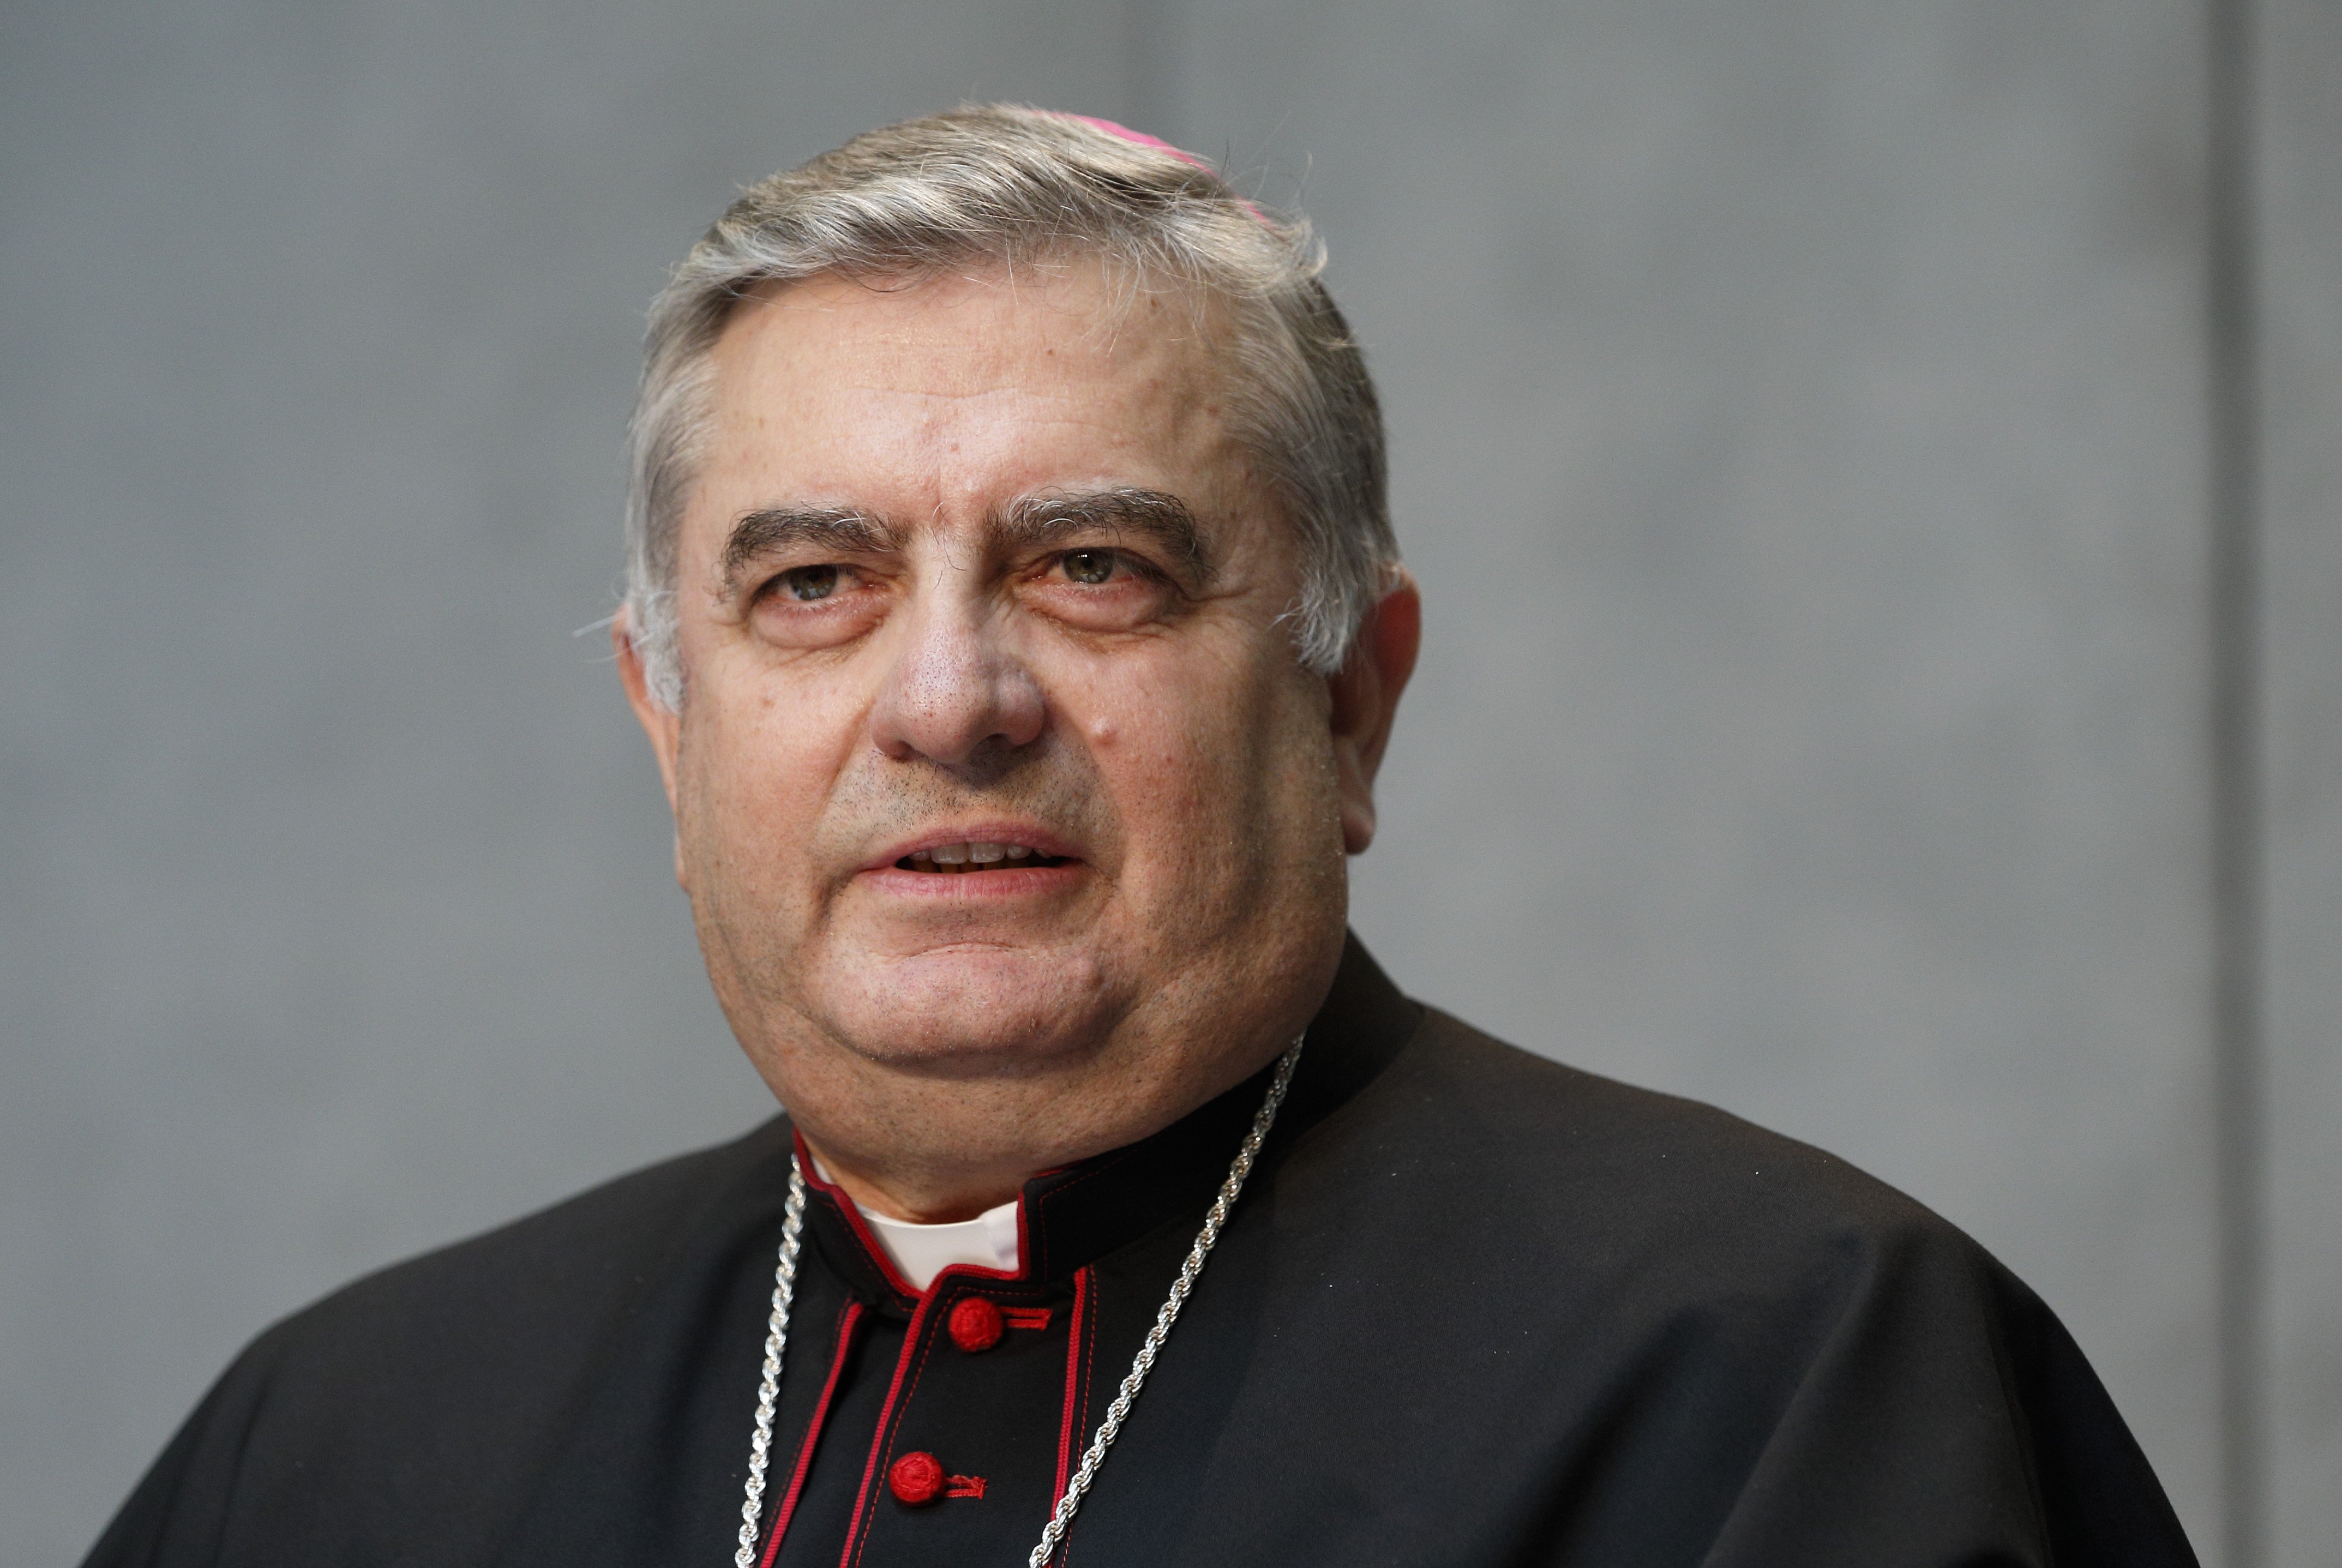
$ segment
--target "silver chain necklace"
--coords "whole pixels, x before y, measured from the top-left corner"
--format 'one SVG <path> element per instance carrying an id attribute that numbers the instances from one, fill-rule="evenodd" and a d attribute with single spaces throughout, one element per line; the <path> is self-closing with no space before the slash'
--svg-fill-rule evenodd
<path id="1" fill-rule="evenodd" d="M 1130 1411 L 1219 1236 L 1283 1103 L 1305 1041 L 1298 1037 L 1278 1061 L 1271 1084 L 1169 1293 L 1027 1561 L 1027 1568 L 1044 1568 L 1056 1551 Z M 803 1230 L 806 1193 L 803 1174 L 794 1155 L 779 1251 L 735 1568 L 755 1568 L 776 1402 Z"/>

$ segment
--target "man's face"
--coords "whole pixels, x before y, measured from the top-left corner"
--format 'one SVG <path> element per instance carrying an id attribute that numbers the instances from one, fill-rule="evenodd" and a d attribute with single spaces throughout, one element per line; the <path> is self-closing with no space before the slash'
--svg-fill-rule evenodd
<path id="1" fill-rule="evenodd" d="M 786 286 L 743 307 L 715 350 L 712 435 L 679 535 L 676 615 L 687 696 L 677 716 L 642 703 L 676 806 L 678 865 L 717 993 L 751 1057 L 826 1161 L 850 1172 L 905 1166 L 904 1193 L 993 1170 L 1002 1182 L 1143 1135 L 1250 1074 L 1307 1020 L 1337 963 L 1346 910 L 1343 688 L 1298 667 L 1286 619 L 1302 584 L 1296 543 L 1227 431 L 1214 315 L 1185 294 L 1132 293 L 1094 263 L 880 285 L 828 278 Z"/>

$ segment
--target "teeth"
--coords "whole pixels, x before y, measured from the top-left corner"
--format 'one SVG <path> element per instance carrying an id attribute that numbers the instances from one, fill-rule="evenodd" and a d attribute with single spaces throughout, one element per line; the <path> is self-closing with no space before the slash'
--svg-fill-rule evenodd
<path id="1" fill-rule="evenodd" d="M 1008 862 L 1021 862 L 1037 857 L 1039 853 L 1028 845 L 986 841 L 976 841 L 933 845 L 910 852 L 905 859 L 910 864 L 925 870 L 965 872 Z"/>

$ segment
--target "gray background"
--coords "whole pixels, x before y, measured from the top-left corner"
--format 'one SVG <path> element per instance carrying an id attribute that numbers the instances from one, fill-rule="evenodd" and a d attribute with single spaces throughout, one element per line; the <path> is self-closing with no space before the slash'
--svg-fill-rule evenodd
<path id="1" fill-rule="evenodd" d="M 1967 1226 L 2043 1292 L 2099 1366 L 2212 1563 L 2342 1562 L 2342 14 L 2331 0 L 2267 0 L 2249 58 L 2250 186 L 2222 185 L 2203 0 L 1522 4 L 864 0 L 859 4 L 21 0 L 0 12 L 0 1563 L 70 1562 L 221 1364 L 260 1325 L 353 1274 L 766 1114 L 706 992 L 669 867 L 663 801 L 589 624 L 612 605 L 623 422 L 643 305 L 736 187 L 876 123 L 968 97 L 1020 98 L 1125 118 L 1213 154 L 1314 212 L 1388 400 L 1401 534 L 1429 595 L 1428 646 L 1386 774 L 1384 840 L 1358 868 L 1356 923 L 1406 985 L 1544 1053 L 1725 1105 L 1850 1156 Z M 2214 546 L 2256 518 L 2221 503 L 2207 258 L 2226 237 L 2257 292 L 2257 520 L 2265 589 L 2214 616 Z M 2217 675 L 2262 661 L 2243 778 L 2263 805 L 2216 816 Z M 2216 955 L 2239 950 L 2266 1036 L 2215 1027 Z M 2261 874 L 2240 912 L 2214 897 L 2223 844 Z"/>

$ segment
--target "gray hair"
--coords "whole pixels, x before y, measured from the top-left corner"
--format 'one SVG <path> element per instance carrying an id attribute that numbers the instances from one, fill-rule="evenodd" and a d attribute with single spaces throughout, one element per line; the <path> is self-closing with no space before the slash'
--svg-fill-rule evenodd
<path id="1" fill-rule="evenodd" d="M 1297 657 L 1309 670 L 1329 674 L 1345 661 L 1363 618 L 1389 585 L 1399 557 L 1387 511 L 1385 444 L 1378 403 L 1360 350 L 1321 278 L 1325 252 L 1304 217 L 1266 214 L 1189 155 L 1096 121 L 1023 107 L 982 105 L 880 128 L 747 189 L 694 247 L 653 305 L 631 437 L 626 622 L 656 700 L 676 712 L 684 700 L 675 623 L 678 523 L 695 484 L 710 415 L 711 352 L 738 305 L 762 287 L 819 276 L 915 277 L 978 260 L 1015 266 L 1082 251 L 1124 265 L 1138 283 L 1164 278 L 1219 302 L 1227 313 L 1231 430 L 1278 500 L 1305 548 L 1304 586 L 1289 614 Z"/>

